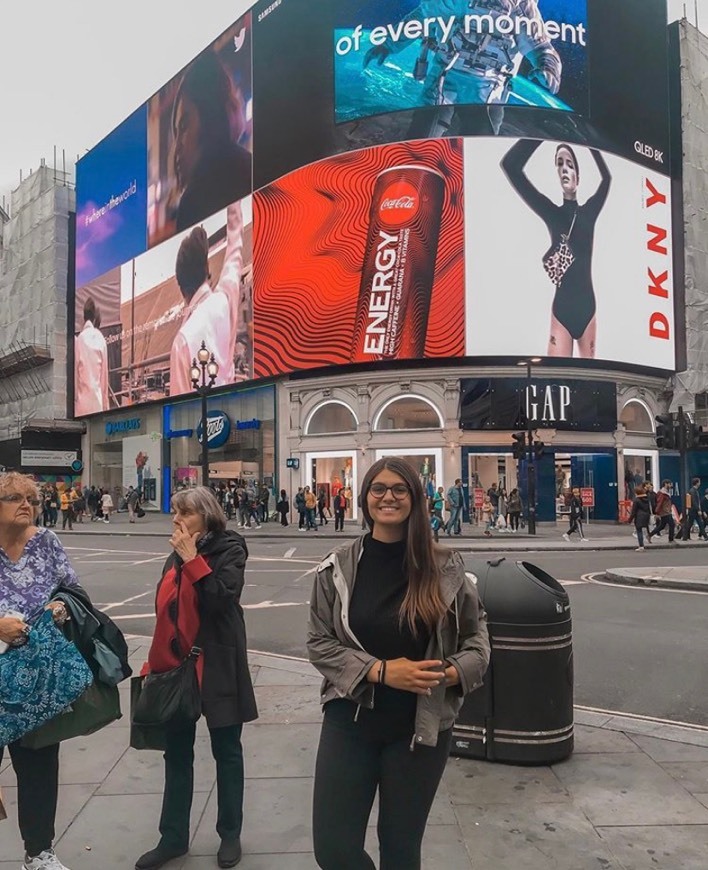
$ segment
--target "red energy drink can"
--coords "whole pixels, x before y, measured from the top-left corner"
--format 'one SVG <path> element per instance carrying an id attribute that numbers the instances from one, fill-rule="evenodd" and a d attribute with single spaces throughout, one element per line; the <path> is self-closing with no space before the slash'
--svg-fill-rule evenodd
<path id="1" fill-rule="evenodd" d="M 401 165 L 383 171 L 377 177 L 370 214 L 370 223 L 357 309 L 351 359 L 355 363 L 391 359 L 420 358 L 424 356 L 426 337 L 445 191 L 445 178 L 434 169 L 418 165 Z"/>

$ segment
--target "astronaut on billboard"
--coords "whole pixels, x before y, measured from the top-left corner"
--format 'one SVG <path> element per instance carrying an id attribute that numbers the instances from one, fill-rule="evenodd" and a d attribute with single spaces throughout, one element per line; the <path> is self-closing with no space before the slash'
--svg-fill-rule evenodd
<path id="1" fill-rule="evenodd" d="M 413 71 L 414 78 L 423 84 L 422 105 L 434 106 L 478 105 L 501 106 L 507 104 L 514 90 L 522 62 L 525 58 L 531 68 L 526 77 L 528 82 L 555 97 L 560 90 L 563 70 L 561 57 L 549 38 L 537 0 L 421 0 L 419 6 L 406 17 L 408 21 L 426 22 L 427 36 L 422 39 L 420 52 Z M 381 67 L 389 56 L 406 48 L 414 40 L 389 38 L 382 44 L 372 46 L 365 55 L 365 67 L 374 61 Z M 452 120 L 455 110 L 448 108 L 437 113 L 428 123 L 427 135 L 444 135 Z M 488 112 L 493 131 L 498 133 L 503 117 L 503 109 Z"/>

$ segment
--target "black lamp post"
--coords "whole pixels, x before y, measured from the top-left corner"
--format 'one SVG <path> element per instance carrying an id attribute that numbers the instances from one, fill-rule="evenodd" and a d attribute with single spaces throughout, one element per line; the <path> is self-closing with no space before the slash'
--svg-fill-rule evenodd
<path id="1" fill-rule="evenodd" d="M 531 402 L 531 389 L 532 385 L 531 374 L 531 365 L 542 362 L 541 358 L 535 357 L 519 361 L 518 365 L 526 367 L 527 376 L 526 383 L 526 401 L 525 405 L 527 428 L 527 490 L 528 512 L 528 532 L 532 535 L 536 535 L 536 480 L 535 453 L 533 441 L 533 423 L 530 406 Z"/>
<path id="2" fill-rule="evenodd" d="M 213 354 L 207 349 L 204 341 L 202 341 L 201 347 L 193 361 L 190 373 L 193 386 L 201 398 L 201 423 L 202 437 L 201 441 L 202 475 L 202 486 L 208 486 L 209 482 L 207 397 L 213 387 L 219 372 L 219 367 Z"/>

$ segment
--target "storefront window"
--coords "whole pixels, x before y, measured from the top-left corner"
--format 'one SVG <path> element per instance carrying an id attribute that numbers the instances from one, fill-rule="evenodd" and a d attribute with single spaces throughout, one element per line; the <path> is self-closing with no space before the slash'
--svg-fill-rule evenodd
<path id="1" fill-rule="evenodd" d="M 481 503 L 483 495 L 496 483 L 500 492 L 504 492 L 508 495 L 514 489 L 518 487 L 517 472 L 517 464 L 512 454 L 477 454 L 469 453 L 469 475 L 470 513 L 475 523 L 479 525 L 482 521 Z"/>
<path id="2" fill-rule="evenodd" d="M 356 517 L 356 495 L 357 491 L 356 470 L 356 457 L 354 453 L 338 455 L 328 453 L 324 454 L 309 454 L 307 458 L 309 474 L 308 484 L 317 496 L 322 490 L 325 495 L 326 504 L 333 515 L 332 499 L 342 490 L 347 500 L 346 518 L 350 519 Z"/>
<path id="3" fill-rule="evenodd" d="M 437 429 L 443 428 L 443 420 L 437 409 L 430 403 L 420 397 L 408 396 L 392 401 L 382 410 L 375 422 L 374 430 L 379 431 L 404 430 Z"/>
<path id="4" fill-rule="evenodd" d="M 387 450 L 377 451 L 377 460 L 387 456 L 394 456 L 399 457 L 407 461 L 418 476 L 427 497 L 431 497 L 441 485 L 444 489 L 449 486 L 451 482 L 446 483 L 442 478 L 442 452 L 438 447 L 414 450 Z"/>
<path id="5" fill-rule="evenodd" d="M 355 432 L 358 426 L 357 420 L 349 407 L 341 402 L 330 402 L 317 409 L 311 417 L 306 427 L 305 435 L 314 435 Z"/>
<path id="6" fill-rule="evenodd" d="M 232 482 L 238 486 L 254 486 L 266 485 L 274 494 L 275 446 L 275 394 L 272 386 L 208 399 L 208 411 L 221 411 L 228 419 L 230 430 L 226 443 L 209 449 L 209 483 Z M 170 434 L 169 447 L 172 491 L 201 484 L 201 446 L 196 435 L 201 416 L 201 408 L 199 400 L 170 405 L 166 410 L 167 418 L 166 428 Z"/>

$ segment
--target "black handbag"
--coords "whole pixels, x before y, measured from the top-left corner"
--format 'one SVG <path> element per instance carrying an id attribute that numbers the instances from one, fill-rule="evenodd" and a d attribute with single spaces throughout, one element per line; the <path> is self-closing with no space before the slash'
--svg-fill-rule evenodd
<path id="1" fill-rule="evenodd" d="M 196 663 L 201 653 L 199 647 L 193 647 L 189 654 L 179 666 L 168 671 L 133 678 L 131 683 L 137 682 L 134 704 L 131 713 L 133 724 L 141 726 L 161 726 L 177 724 L 190 724 L 195 722 L 201 717 L 201 698 L 196 669 Z"/>
<path id="2" fill-rule="evenodd" d="M 201 696 L 196 665 L 202 650 L 194 645 L 178 667 L 162 673 L 152 673 L 131 679 L 131 723 L 135 726 L 159 726 L 192 724 L 201 717 Z M 175 603 L 174 625 L 178 634 L 179 616 L 179 603 L 181 588 L 181 568 L 177 566 L 177 597 Z"/>
<path id="3" fill-rule="evenodd" d="M 138 507 L 136 511 L 136 514 L 138 518 L 142 518 L 144 517 L 146 513 L 142 507 Z"/>

